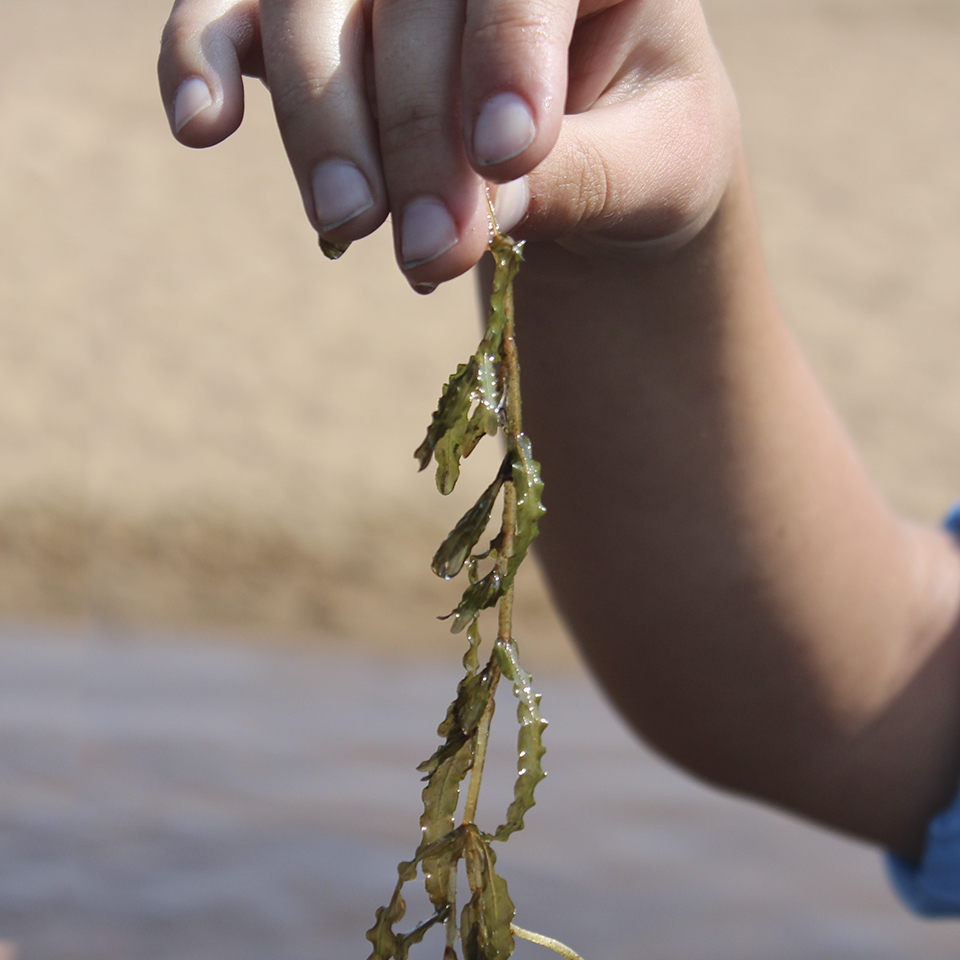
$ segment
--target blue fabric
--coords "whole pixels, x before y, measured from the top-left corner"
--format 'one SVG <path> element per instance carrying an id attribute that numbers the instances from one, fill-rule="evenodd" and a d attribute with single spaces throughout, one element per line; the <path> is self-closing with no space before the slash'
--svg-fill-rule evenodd
<path id="1" fill-rule="evenodd" d="M 951 805 L 932 819 L 928 827 L 923 853 L 919 862 L 911 862 L 891 852 L 886 853 L 886 866 L 891 882 L 904 903 L 916 913 L 929 917 L 960 916 L 960 792 Z M 944 521 L 944 528 L 960 537 L 960 501 L 950 511 Z"/>
<path id="2" fill-rule="evenodd" d="M 916 913 L 927 917 L 960 916 L 960 793 L 950 806 L 929 823 L 924 849 L 920 861 L 914 863 L 888 851 L 886 855 L 886 866 L 891 882 L 903 902 Z"/>
<path id="3" fill-rule="evenodd" d="M 960 500 L 952 508 L 945 518 L 943 525 L 947 530 L 960 537 Z"/>

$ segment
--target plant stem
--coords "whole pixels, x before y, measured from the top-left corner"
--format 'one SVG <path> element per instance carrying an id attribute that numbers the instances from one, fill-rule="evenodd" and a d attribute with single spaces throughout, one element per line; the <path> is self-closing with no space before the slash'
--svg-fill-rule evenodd
<path id="1" fill-rule="evenodd" d="M 515 340 L 515 319 L 512 282 L 506 291 L 504 299 L 504 314 L 505 320 L 502 347 L 502 374 L 506 403 L 504 428 L 508 444 L 518 438 L 522 432 L 519 360 Z M 517 523 L 517 506 L 515 484 L 508 480 L 504 485 L 503 541 L 501 555 L 505 573 L 506 563 L 512 555 Z M 513 584 L 511 583 L 500 602 L 499 609 L 499 639 L 506 641 L 512 637 Z"/>
<path id="2" fill-rule="evenodd" d="M 580 956 L 571 948 L 559 941 L 541 934 L 523 929 L 512 923 L 509 928 L 515 936 L 548 948 L 569 960 L 583 960 Z"/>
<path id="3" fill-rule="evenodd" d="M 502 349 L 504 372 L 504 384 L 506 391 L 506 437 L 518 437 L 522 432 L 519 369 L 519 363 L 515 340 L 515 321 L 513 288 L 511 283 L 505 293 L 504 304 L 505 322 Z"/>
<path id="4" fill-rule="evenodd" d="M 490 725 L 494 709 L 494 693 L 496 684 L 499 679 L 499 669 L 494 666 L 493 683 L 490 697 L 479 722 L 477 729 L 473 763 L 463 815 L 463 823 L 473 823 L 475 819 L 489 734 Z"/>

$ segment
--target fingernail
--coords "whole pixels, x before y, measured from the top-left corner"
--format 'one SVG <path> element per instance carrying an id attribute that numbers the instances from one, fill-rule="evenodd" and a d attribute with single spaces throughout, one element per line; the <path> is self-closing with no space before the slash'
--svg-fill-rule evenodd
<path id="1" fill-rule="evenodd" d="M 429 282 L 411 283 L 412 290 L 421 295 L 429 295 L 437 289 L 438 284 Z"/>
<path id="2" fill-rule="evenodd" d="M 205 81 L 201 77 L 193 76 L 183 81 L 177 91 L 174 108 L 174 129 L 177 134 L 193 119 L 213 103 L 212 95 Z"/>
<path id="3" fill-rule="evenodd" d="M 312 184 L 314 205 L 318 224 L 322 231 L 333 230 L 374 206 L 374 200 L 367 181 L 359 169 L 351 162 L 338 159 L 331 159 L 319 164 L 313 174 Z"/>
<path id="4" fill-rule="evenodd" d="M 504 234 L 513 229 L 525 216 L 530 199 L 528 186 L 525 177 L 502 184 L 497 187 L 494 203 L 494 208 L 500 232 Z"/>
<path id="5" fill-rule="evenodd" d="M 513 93 L 501 93 L 488 98 L 482 106 L 474 127 L 473 146 L 474 156 L 477 163 L 484 166 L 502 163 L 522 153 L 533 141 L 536 135 L 536 128 L 530 108 L 521 97 Z"/>
<path id="6" fill-rule="evenodd" d="M 436 199 L 424 197 L 413 200 L 404 210 L 400 232 L 402 269 L 409 270 L 435 259 L 454 246 L 459 240 L 455 223 L 443 203 Z"/>

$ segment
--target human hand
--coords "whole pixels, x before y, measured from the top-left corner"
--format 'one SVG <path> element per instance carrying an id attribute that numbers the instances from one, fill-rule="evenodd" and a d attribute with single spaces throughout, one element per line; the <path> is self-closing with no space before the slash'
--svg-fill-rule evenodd
<path id="1" fill-rule="evenodd" d="M 374 231 L 391 212 L 398 261 L 414 288 L 427 289 L 472 267 L 486 249 L 489 228 L 483 181 L 491 182 L 501 228 L 521 238 L 552 239 L 609 250 L 676 244 L 695 234 L 709 218 L 726 187 L 739 138 L 736 104 L 696 0 L 515 0 L 191 0 L 177 0 L 165 29 L 159 64 L 161 90 L 174 133 L 186 145 L 200 147 L 218 143 L 240 126 L 243 109 L 242 74 L 263 77 L 271 90 L 280 131 L 312 225 L 325 240 L 354 241 Z"/>

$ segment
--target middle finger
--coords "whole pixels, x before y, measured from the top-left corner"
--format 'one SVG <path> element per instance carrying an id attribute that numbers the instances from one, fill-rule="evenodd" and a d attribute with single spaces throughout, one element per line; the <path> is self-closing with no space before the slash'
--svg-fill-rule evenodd
<path id="1" fill-rule="evenodd" d="M 460 70 L 465 4 L 462 0 L 380 0 L 373 9 L 374 62 L 382 163 L 393 216 L 397 258 L 412 283 L 435 283 L 455 276 L 474 266 L 487 246 L 488 223 L 482 182 L 471 167 L 464 149 L 460 111 Z"/>

